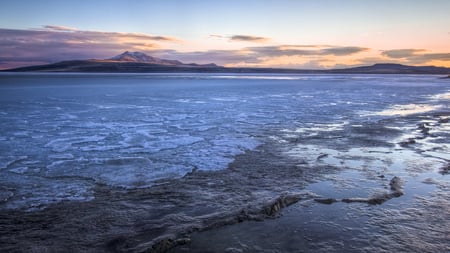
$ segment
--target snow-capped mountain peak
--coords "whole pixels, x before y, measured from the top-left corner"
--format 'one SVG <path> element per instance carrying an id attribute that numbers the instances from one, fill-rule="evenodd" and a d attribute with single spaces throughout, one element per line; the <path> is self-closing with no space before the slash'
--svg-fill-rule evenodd
<path id="1" fill-rule="evenodd" d="M 107 60 L 119 61 L 124 62 L 133 62 L 146 63 L 150 63 L 164 65 L 182 65 L 183 63 L 179 61 L 175 60 L 169 60 L 153 57 L 141 52 L 131 52 L 127 51 L 123 53 L 113 57 Z"/>

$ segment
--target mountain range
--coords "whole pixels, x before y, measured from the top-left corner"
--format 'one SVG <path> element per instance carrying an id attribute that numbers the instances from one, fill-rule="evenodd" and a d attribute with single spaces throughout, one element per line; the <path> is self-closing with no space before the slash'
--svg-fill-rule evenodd
<path id="1" fill-rule="evenodd" d="M 331 74 L 437 74 L 450 75 L 450 68 L 430 66 L 410 66 L 398 64 L 386 63 L 380 63 L 369 66 L 337 69 L 316 70 L 300 69 L 264 68 L 255 68 L 227 67 L 219 66 L 213 63 L 208 64 L 184 63 L 177 60 L 170 60 L 153 57 L 141 52 L 131 52 L 127 51 L 123 53 L 108 59 L 75 60 L 43 65 L 30 66 L 4 70 L 10 72 L 88 72 L 92 73 L 96 72 L 105 73 L 147 73 L 170 72 L 188 72 L 211 73 L 285 73 L 322 74 L 326 73 Z"/>

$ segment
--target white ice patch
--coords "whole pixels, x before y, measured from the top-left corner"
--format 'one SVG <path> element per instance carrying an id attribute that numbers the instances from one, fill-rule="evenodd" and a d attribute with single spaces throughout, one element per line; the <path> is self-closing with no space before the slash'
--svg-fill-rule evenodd
<path id="1" fill-rule="evenodd" d="M 235 102 L 239 101 L 239 98 L 235 97 L 214 97 L 210 99 L 214 101 L 225 102 Z"/>
<path id="2" fill-rule="evenodd" d="M 420 113 L 424 113 L 440 109 L 443 106 L 439 105 L 438 105 L 416 104 L 408 104 L 404 105 L 394 105 L 389 108 L 382 111 L 369 113 L 361 116 L 371 116 L 375 115 L 380 116 L 404 116 L 416 114 Z"/>
<path id="3" fill-rule="evenodd" d="M 44 146 L 52 149 L 53 151 L 58 152 L 64 152 L 69 150 L 73 148 L 73 145 L 79 144 L 83 144 L 93 142 L 97 142 L 105 139 L 105 137 L 97 136 L 89 136 L 85 137 L 80 137 L 62 138 L 56 139 L 49 142 Z"/>
<path id="4" fill-rule="evenodd" d="M 72 159 L 75 157 L 70 153 L 64 153 L 62 154 L 54 154 L 47 156 L 51 159 Z"/>
<path id="5" fill-rule="evenodd" d="M 8 171 L 19 174 L 22 174 L 28 171 L 28 167 L 16 167 L 18 168 L 13 168 Z"/>
<path id="6" fill-rule="evenodd" d="M 30 133 L 29 131 L 17 131 L 19 132 L 15 132 L 12 134 L 16 137 L 20 137 L 18 138 L 23 137 L 27 137 L 31 134 Z"/>
<path id="7" fill-rule="evenodd" d="M 162 150 L 171 149 L 175 149 L 184 146 L 191 145 L 195 143 L 200 142 L 204 140 L 203 138 L 194 136 L 186 135 L 181 135 L 179 136 L 157 136 L 153 138 L 139 138 L 136 136 L 129 137 L 126 141 L 130 146 L 134 146 L 138 145 L 145 149 L 142 151 L 152 152 L 156 152 Z"/>
<path id="8" fill-rule="evenodd" d="M 206 102 L 204 101 L 198 100 L 186 99 L 176 99 L 175 102 L 182 103 L 200 104 L 202 104 Z"/>
<path id="9" fill-rule="evenodd" d="M 436 100 L 450 100 L 450 92 L 446 92 L 446 93 L 439 94 L 431 96 L 430 97 L 431 99 Z"/>
<path id="10" fill-rule="evenodd" d="M 60 118 L 64 120 L 73 120 L 78 118 L 78 116 L 71 114 L 66 113 L 61 115 L 60 114 Z"/>
<path id="11" fill-rule="evenodd" d="M 192 167 L 183 165 L 178 165 L 162 163 L 153 163 L 149 162 L 147 165 L 138 168 L 133 164 L 117 166 L 117 167 L 109 165 L 96 176 L 96 179 L 101 182 L 109 185 L 120 186 L 126 188 L 134 188 L 149 187 L 157 180 L 168 178 L 179 178 L 192 170 Z"/>
<path id="12" fill-rule="evenodd" d="M 331 132 L 343 130 L 345 126 L 349 124 L 349 122 L 345 121 L 344 122 L 336 123 L 327 123 L 329 124 L 323 123 L 324 124 L 314 123 L 308 124 L 304 127 L 301 127 L 294 130 L 288 129 L 283 129 L 282 132 L 285 133 L 285 137 L 290 138 L 295 137 L 299 134 L 305 136 L 312 136 L 316 135 L 321 132 Z"/>
<path id="13" fill-rule="evenodd" d="M 183 120 L 189 117 L 189 115 L 187 114 L 170 114 L 172 115 L 168 115 L 164 117 L 165 120 L 172 121 L 178 121 Z"/>
<path id="14" fill-rule="evenodd" d="M 85 152 L 98 151 L 103 151 L 101 152 L 108 151 L 117 150 L 125 147 L 122 145 L 87 145 L 89 146 L 84 146 L 79 148 L 80 150 Z"/>
<path id="15" fill-rule="evenodd" d="M 247 150 L 251 150 L 255 148 L 261 143 L 256 140 L 251 138 L 239 138 L 231 136 L 218 136 L 217 138 L 211 141 L 213 145 L 204 146 L 205 148 L 196 150 L 198 152 L 187 154 L 186 159 L 190 165 L 197 168 L 201 170 L 216 170 L 225 169 L 230 163 L 234 161 L 235 156 L 243 153 Z"/>
<path id="16" fill-rule="evenodd" d="M 59 177 L 85 177 L 108 185 L 124 187 L 126 188 L 147 187 L 151 185 L 154 181 L 159 179 L 180 177 L 192 170 L 192 166 L 178 164 L 165 162 L 155 162 L 145 157 L 133 157 L 106 158 L 88 159 L 83 158 L 72 160 L 65 160 L 55 161 L 47 167 L 46 177 L 58 178 Z"/>
<path id="17" fill-rule="evenodd" d="M 377 147 L 371 148 L 351 148 L 347 150 L 338 150 L 326 148 L 318 145 L 299 145 L 285 152 L 286 155 L 299 160 L 299 163 L 306 163 L 309 165 L 326 165 L 349 168 L 356 170 L 364 170 L 368 168 L 379 170 L 387 167 L 391 171 L 403 171 L 438 170 L 444 160 L 437 156 L 424 159 L 422 155 L 413 150 L 403 149 L 397 149 Z"/>

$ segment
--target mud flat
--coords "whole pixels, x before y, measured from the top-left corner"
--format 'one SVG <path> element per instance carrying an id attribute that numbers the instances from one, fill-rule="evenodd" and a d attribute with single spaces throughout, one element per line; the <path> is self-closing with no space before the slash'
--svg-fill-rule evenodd
<path id="1" fill-rule="evenodd" d="M 450 252 L 448 231 L 450 216 L 450 209 L 448 167 L 448 147 L 441 139 L 449 140 L 446 130 L 449 126 L 447 121 L 448 113 L 442 113 L 416 115 L 389 120 L 380 125 L 390 128 L 401 121 L 408 130 L 391 139 L 392 147 L 386 145 L 367 147 L 362 151 L 354 147 L 350 148 L 351 152 L 340 149 L 329 142 L 328 149 L 309 149 L 308 156 L 314 151 L 317 158 L 314 165 L 335 165 L 338 169 L 332 173 L 324 174 L 314 182 L 307 185 L 304 189 L 311 194 L 312 198 L 304 199 L 282 210 L 277 219 L 267 219 L 263 221 L 248 221 L 215 229 L 193 233 L 189 244 L 174 248 L 169 252 L 334 252 Z M 371 134 L 375 140 L 383 127 L 372 129 Z M 417 142 L 404 145 L 403 140 L 413 137 Z M 359 138 L 358 135 L 352 134 L 353 138 Z"/>
<path id="2" fill-rule="evenodd" d="M 101 185 L 96 186 L 94 200 L 86 202 L 60 202 L 38 211 L 4 210 L 0 211 L 0 251 L 5 252 L 61 252 L 71 248 L 75 252 L 164 252 L 178 245 L 190 242 L 190 233 L 197 231 L 203 231 L 249 220 L 260 220 L 277 217 L 282 209 L 296 202 L 310 199 L 314 196 L 304 189 L 305 185 L 313 180 L 314 176 L 337 170 L 329 166 L 323 166 L 314 171 L 296 166 L 294 162 L 281 157 L 267 149 L 261 147 L 254 151 L 238 156 L 228 169 L 220 171 L 195 171 L 180 179 L 158 181 L 156 185 L 150 188 L 129 190 Z"/>

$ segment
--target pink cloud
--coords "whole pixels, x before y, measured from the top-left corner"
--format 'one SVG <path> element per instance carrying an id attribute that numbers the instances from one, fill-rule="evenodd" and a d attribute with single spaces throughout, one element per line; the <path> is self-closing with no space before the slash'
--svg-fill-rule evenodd
<path id="1" fill-rule="evenodd" d="M 40 29 L 21 30 L 15 29 L 0 29 L 0 68 L 6 68 L 30 65 L 37 63 L 50 63 L 64 60 L 102 58 L 108 58 L 126 50 L 145 51 L 160 49 L 162 48 L 161 43 L 178 43 L 182 40 L 173 37 L 152 35 L 140 33 L 105 32 L 97 31 L 84 31 L 69 27 L 52 25 L 48 25 Z"/>

